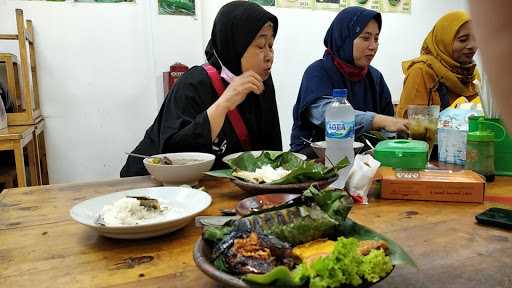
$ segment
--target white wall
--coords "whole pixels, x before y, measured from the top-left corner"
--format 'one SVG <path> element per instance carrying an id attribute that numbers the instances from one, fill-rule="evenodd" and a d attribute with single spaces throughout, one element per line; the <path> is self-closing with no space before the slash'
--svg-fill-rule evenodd
<path id="1" fill-rule="evenodd" d="M 97 180 L 118 177 L 120 169 L 125 160 L 124 151 L 131 151 L 153 120 L 163 99 L 162 72 L 178 59 L 187 63 L 197 63 L 200 59 L 201 41 L 197 36 L 200 32 L 199 22 L 189 17 L 171 17 L 157 16 L 156 1 L 139 0 L 135 3 L 112 4 L 96 3 L 59 3 L 32 1 L 0 0 L 0 33 L 16 33 L 14 8 L 22 8 L 26 17 L 33 20 L 36 38 L 42 112 L 46 120 L 46 136 L 50 183 Z M 17 54 L 17 44 L 1 41 L 0 48 Z"/>
<path id="2" fill-rule="evenodd" d="M 204 59 L 203 50 L 209 38 L 216 13 L 227 0 L 196 0 L 197 17 L 158 16 L 156 0 L 138 0 L 136 4 L 57 3 L 38 1 L 0 0 L 0 33 L 15 33 L 14 8 L 23 8 L 27 18 L 33 19 L 37 41 L 39 77 L 42 110 L 47 122 L 46 132 L 49 172 L 52 183 L 96 180 L 116 177 L 125 159 L 123 152 L 131 150 L 138 142 L 154 118 L 163 99 L 162 74 L 170 64 L 179 61 L 189 66 L 202 63 Z M 275 45 L 275 61 L 273 73 L 277 94 L 284 148 L 288 147 L 292 121 L 292 112 L 303 72 L 308 65 L 323 55 L 323 37 L 336 12 L 293 9 L 268 8 L 280 21 L 279 30 Z M 384 14 L 379 51 L 373 63 L 384 75 L 391 90 L 394 101 L 398 101 L 402 84 L 400 62 L 416 56 L 423 39 L 439 17 L 450 10 L 466 8 L 466 0 L 412 0 L 412 14 Z M 0 50 L 16 51 L 17 46 L 0 41 Z"/>

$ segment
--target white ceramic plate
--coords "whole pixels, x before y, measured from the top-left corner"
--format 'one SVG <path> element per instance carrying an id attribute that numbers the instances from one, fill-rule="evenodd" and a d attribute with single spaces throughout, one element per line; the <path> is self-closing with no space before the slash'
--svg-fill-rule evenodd
<path id="1" fill-rule="evenodd" d="M 212 201 L 211 196 L 205 192 L 196 189 L 181 187 L 154 187 L 148 188 L 136 189 L 113 193 L 93 198 L 82 202 L 74 206 L 70 211 L 70 215 L 75 221 L 94 229 L 101 235 L 112 238 L 127 239 L 138 239 L 156 236 L 168 233 L 181 228 L 188 224 L 198 214 L 208 208 Z M 161 206 L 168 206 L 169 208 L 156 218 L 146 220 L 141 224 L 129 226 L 105 226 L 97 224 L 96 221 L 104 206 L 112 204 L 125 196 L 147 196 L 159 200 Z"/>
<path id="2" fill-rule="evenodd" d="M 239 153 L 234 153 L 226 156 L 222 158 L 223 162 L 227 163 L 228 160 L 235 158 L 239 156 L 245 152 L 237 152 Z M 299 153 L 294 153 L 296 156 L 303 160 L 307 160 L 307 156 Z M 258 157 L 263 151 L 249 151 L 256 157 Z M 264 150 L 267 152 L 273 153 L 277 154 L 285 152 L 283 151 L 274 151 Z"/>

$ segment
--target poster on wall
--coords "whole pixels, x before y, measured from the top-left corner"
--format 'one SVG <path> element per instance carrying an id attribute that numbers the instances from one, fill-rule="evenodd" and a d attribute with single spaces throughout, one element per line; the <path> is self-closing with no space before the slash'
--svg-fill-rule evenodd
<path id="1" fill-rule="evenodd" d="M 347 0 L 316 0 L 315 7 L 315 9 L 328 10 L 333 10 L 338 11 L 343 9 L 347 7 Z"/>
<path id="2" fill-rule="evenodd" d="M 89 3 L 134 3 L 137 1 L 135 0 L 27 0 L 30 1 L 37 1 L 56 2 L 70 2 Z"/>
<path id="3" fill-rule="evenodd" d="M 373 10 L 381 12 L 381 0 L 350 0 L 349 6 L 358 6 Z M 382 1 L 386 1 L 388 0 L 384 0 Z"/>
<path id="4" fill-rule="evenodd" d="M 195 16 L 195 0 L 158 0 L 159 10 L 159 15 L 174 15 L 191 16 Z"/>
<path id="5" fill-rule="evenodd" d="M 131 3 L 135 3 L 135 0 L 74 0 L 74 2 L 91 3 L 127 3 L 127 2 Z M 49 1 L 57 1 L 55 0 L 46 0 Z"/>
<path id="6" fill-rule="evenodd" d="M 382 12 L 406 13 L 410 13 L 411 11 L 411 0 L 382 0 Z"/>
<path id="7" fill-rule="evenodd" d="M 277 7 L 286 8 L 300 8 L 313 9 L 315 6 L 315 0 L 277 0 Z"/>
<path id="8" fill-rule="evenodd" d="M 275 6 L 275 0 L 250 0 L 248 1 L 253 2 L 263 6 Z"/>

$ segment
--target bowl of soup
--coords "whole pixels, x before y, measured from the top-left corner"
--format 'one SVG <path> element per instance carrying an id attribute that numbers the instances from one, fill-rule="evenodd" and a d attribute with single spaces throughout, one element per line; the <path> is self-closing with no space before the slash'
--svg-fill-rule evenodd
<path id="1" fill-rule="evenodd" d="M 165 185 L 181 185 L 185 184 L 189 185 L 193 185 L 197 184 L 198 180 L 203 176 L 203 172 L 207 172 L 212 168 L 215 159 L 215 155 L 206 153 L 194 152 L 183 152 L 181 153 L 171 153 L 154 155 L 143 160 L 145 167 L 154 178 Z"/>

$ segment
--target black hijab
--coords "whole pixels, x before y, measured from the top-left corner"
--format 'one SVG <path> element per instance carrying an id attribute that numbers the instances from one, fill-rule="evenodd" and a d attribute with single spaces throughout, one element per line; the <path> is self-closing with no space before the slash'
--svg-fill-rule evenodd
<path id="1" fill-rule="evenodd" d="M 223 6 L 219 11 L 215 19 L 210 40 L 205 50 L 205 54 L 209 63 L 221 71 L 221 63 L 232 73 L 237 76 L 242 74 L 241 60 L 247 49 L 267 22 L 273 23 L 273 33 L 275 38 L 278 28 L 278 18 L 257 4 L 246 1 L 233 1 Z M 248 129 L 253 150 L 282 150 L 279 119 L 272 76 L 271 75 L 263 82 L 265 89 L 262 94 L 258 95 L 251 93 L 237 107 Z"/>
<path id="2" fill-rule="evenodd" d="M 219 11 L 215 19 L 210 40 L 206 48 L 205 53 L 208 62 L 220 70 L 220 63 L 215 55 L 216 54 L 223 65 L 232 73 L 237 76 L 241 74 L 241 59 L 252 42 L 263 27 L 267 22 L 271 22 L 273 25 L 274 38 L 276 36 L 278 28 L 278 20 L 276 16 L 267 11 L 258 4 L 246 1 L 233 1 L 223 6 Z"/>

